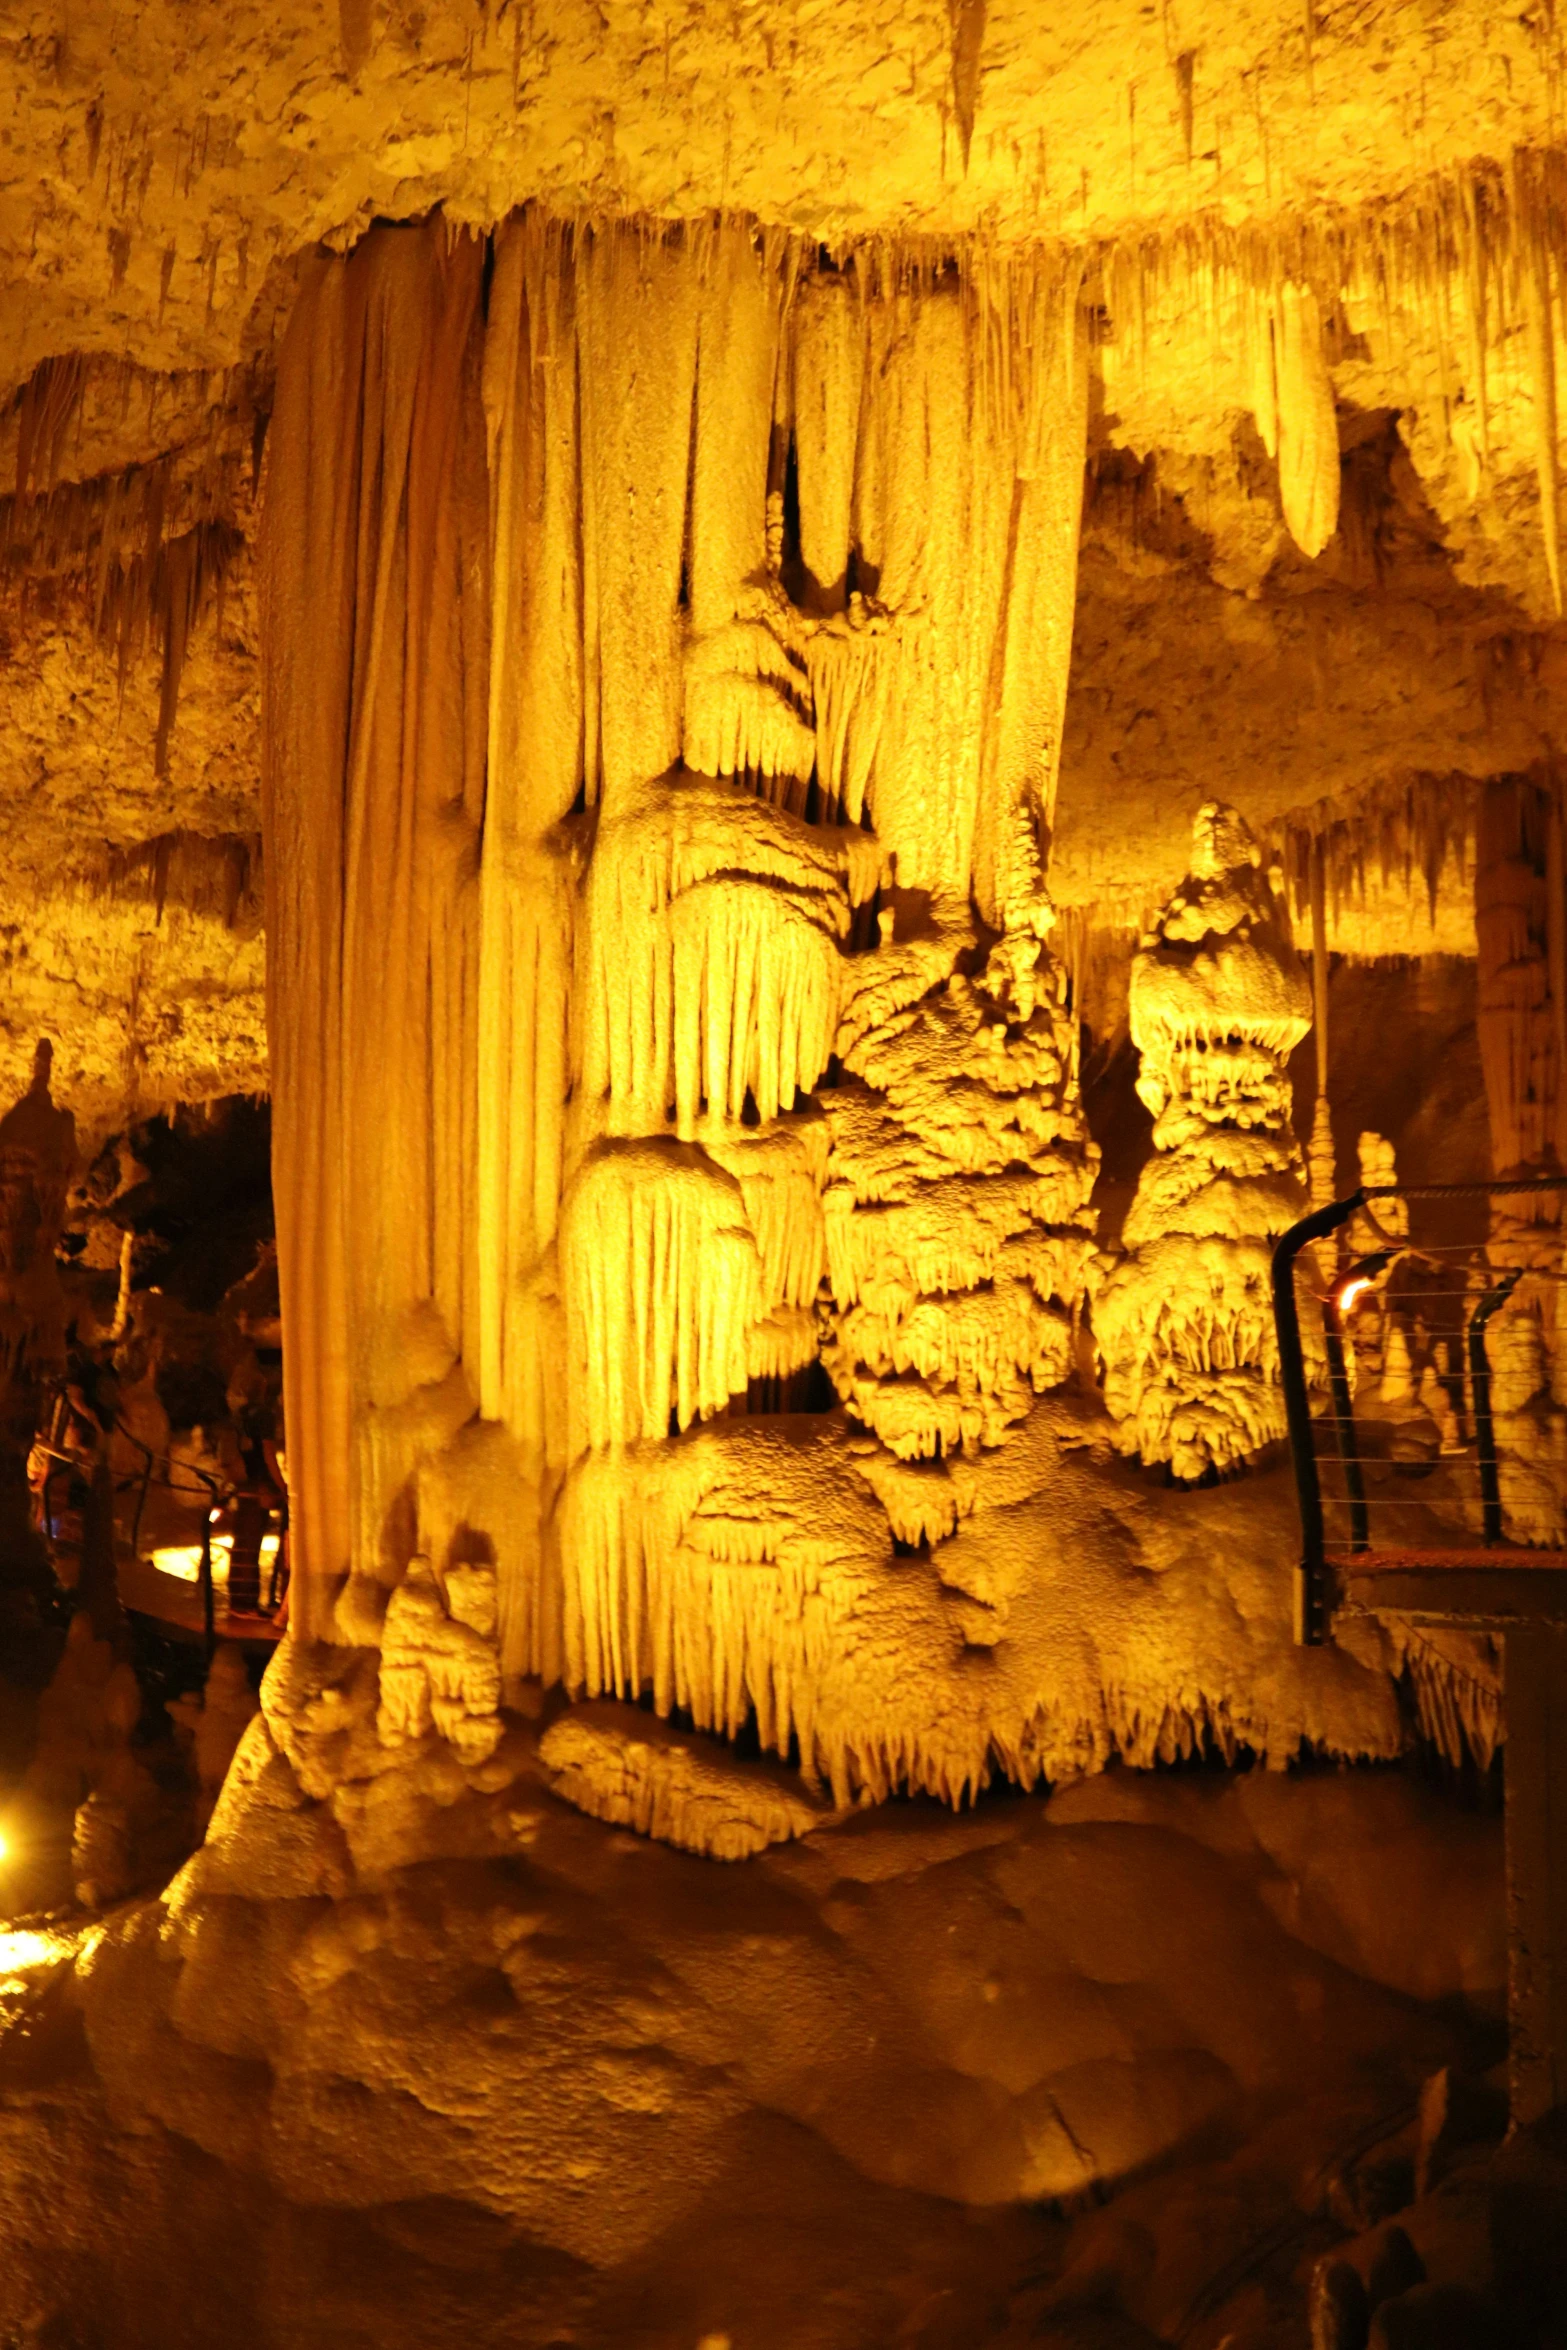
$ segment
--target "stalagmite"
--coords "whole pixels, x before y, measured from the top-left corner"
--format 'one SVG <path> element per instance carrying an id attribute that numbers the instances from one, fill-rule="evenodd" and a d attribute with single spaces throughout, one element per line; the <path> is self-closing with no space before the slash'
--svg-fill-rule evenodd
<path id="1" fill-rule="evenodd" d="M 36 1048 L 32 1084 L 0 1121 L 0 1475 L 17 1485 L 34 1435 L 43 1381 L 65 1368 L 65 1304 L 56 1257 L 66 1206 L 66 1193 L 77 1164 L 75 1120 L 70 1112 L 56 1107 L 51 1096 L 52 1045 L 43 1039 Z"/>
<path id="2" fill-rule="evenodd" d="M 780 501 L 769 491 L 786 283 L 779 246 L 738 223 L 722 223 L 692 265 L 701 271 L 697 381 L 690 479 L 689 632 L 684 675 L 684 760 L 701 774 L 749 779 L 781 805 L 802 809 L 814 762 L 814 738 L 801 628 L 778 575 L 780 547 L 774 520 Z"/>
<path id="3" fill-rule="evenodd" d="M 844 1063 L 858 1082 L 840 1087 L 827 1104 L 833 1140 L 826 1199 L 828 1264 L 835 1310 L 825 1360 L 843 1398 L 902 1460 L 994 1445 L 1039 1392 L 1063 1379 L 1070 1357 L 1072 1317 L 1088 1245 L 1084 1208 L 1096 1165 L 1075 1098 L 1075 1039 L 1040 932 L 1005 933 L 975 981 L 954 968 L 925 998 L 869 1026 L 845 1047 Z"/>
<path id="4" fill-rule="evenodd" d="M 447 1741 L 465 1764 L 482 1763 L 492 1754 L 503 1733 L 499 1717 L 500 1679 L 496 1650 L 497 1616 L 494 1572 L 463 1566 L 448 1571 L 444 1593 L 428 1559 L 415 1557 L 387 1605 L 381 1652 L 378 1731 L 389 1746 L 420 1739 L 431 1728 Z"/>
<path id="5" fill-rule="evenodd" d="M 867 672 L 881 688 L 871 809 L 904 888 L 947 889 L 972 870 L 981 913 L 1000 920 L 1005 860 L 1019 807 L 1044 835 L 1051 819 L 1070 644 L 1086 418 L 1086 358 L 1076 276 L 1042 265 L 976 287 L 972 310 L 955 284 L 899 293 L 870 309 L 870 396 L 862 418 L 855 502 L 859 545 L 876 572 L 875 601 L 893 618 L 897 658 Z"/>
<path id="6" fill-rule="evenodd" d="M 1144 940 L 1131 974 L 1131 1034 L 1143 1058 L 1137 1091 L 1155 1117 L 1155 1155 L 1144 1171 L 1124 1229 L 1125 1258 L 1097 1260 L 1092 1308 L 1107 1397 L 1124 1447 L 1188 1480 L 1234 1467 L 1285 1433 L 1270 1292 L 1270 1245 L 1302 1212 L 1302 1169 L 1291 1129 L 1287 1057 L 1309 1028 L 1309 989 L 1251 833 L 1234 810 L 1209 802 L 1194 820 L 1192 869 Z"/>

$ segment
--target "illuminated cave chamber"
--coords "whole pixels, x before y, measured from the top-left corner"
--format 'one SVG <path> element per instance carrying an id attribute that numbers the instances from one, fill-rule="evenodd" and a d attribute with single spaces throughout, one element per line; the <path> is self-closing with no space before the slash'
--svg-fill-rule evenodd
<path id="1" fill-rule="evenodd" d="M 1524 778 L 1473 792 L 1417 778 L 1363 810 L 1279 779 L 1260 830 L 1224 798 L 1187 802 L 1188 873 L 1144 888 L 1135 826 L 1079 800 L 1064 845 L 1076 906 L 1063 933 L 1050 887 L 1094 383 L 1135 417 L 1194 287 L 1211 303 L 1199 334 L 1278 472 L 1262 562 L 1360 564 L 1358 532 L 1391 534 L 1392 456 L 1340 467 L 1323 299 L 1245 256 L 1084 268 L 1061 250 L 864 243 L 839 253 L 742 220 L 569 224 L 532 208 L 481 239 L 432 218 L 307 262 L 277 361 L 261 538 L 270 1025 L 294 1542 L 293 1636 L 268 1686 L 269 1730 L 299 1762 L 327 1722 L 362 1720 L 417 1775 L 433 1735 L 471 1772 L 492 1774 L 522 1687 L 640 1701 L 732 1738 L 747 1728 L 838 1802 L 916 1788 L 959 1801 L 989 1783 L 1204 1751 L 1389 1757 L 1405 1744 L 1397 1681 L 1454 1756 L 1495 1745 L 1498 1660 L 1485 1641 L 1364 1621 L 1323 1658 L 1293 1648 L 1282 1585 L 1245 1597 L 1288 1529 L 1224 1548 L 1210 1575 L 1236 1620 L 1186 1604 L 1210 1540 L 1197 1516 L 1083 1545 L 1084 1512 L 1136 1517 L 1106 1443 L 1186 1487 L 1265 1466 L 1285 1435 L 1268 1260 L 1308 1195 L 1289 1063 L 1316 1021 L 1311 1196 L 1339 1183 L 1327 1041 L 1329 938 L 1395 939 L 1425 871 L 1430 921 L 1467 936 L 1470 839 L 1494 1162 L 1546 1165 L 1540 1090 L 1559 1053 L 1560 941 L 1522 884 L 1548 899 L 1553 790 Z M 1561 1477 L 1545 1278 L 1491 1332 L 1511 1525 L 1548 1539 Z M 1098 970 L 1118 971 L 1151 1145 L 1118 1234 L 1097 1234 L 1080 1062 Z M 1361 1393 L 1437 1449 L 1465 1403 L 1461 1365 L 1382 1284 L 1365 1311 Z M 679 1801 L 624 1792 L 622 1756 L 603 1804 L 678 1835 Z M 1257 496 L 1210 461 L 1211 510 L 1260 530 Z M 1089 821 L 1113 842 L 1107 890 L 1083 898 Z M 1113 523 L 1116 490 L 1091 469 L 1090 554 Z M 1367 906 L 1367 849 L 1379 833 L 1381 912 Z"/>
<path id="2" fill-rule="evenodd" d="M 1142 8 L 664 9 L 355 0 L 248 20 L 82 0 L 58 35 L 0 44 L 11 143 L 0 198 L 0 1610 L 0 2339 L 73 2344 L 835 2350 L 1059 2340 L 1065 2350 L 1302 2350 L 1310 2266 L 1316 2350 L 1558 2350 L 1478 2322 L 1422 2336 L 1409 2259 L 1495 2287 L 1508 2226 L 1554 2240 L 1527 2129 L 1493 2161 L 1506 1965 L 1500 1787 L 1550 1790 L 1551 1664 L 1485 1619 L 1327 1605 L 1322 1646 L 1295 1637 L 1301 1536 L 1269 1282 L 1280 1234 L 1355 1186 L 1560 1176 L 1567 1161 L 1559 436 L 1567 216 L 1549 12 Z M 1466 1547 L 1486 1524 L 1464 1450 L 1489 1410 L 1509 1573 L 1542 1584 L 1567 1526 L 1567 1281 L 1550 1193 L 1365 1204 L 1301 1263 L 1311 1444 L 1347 1390 L 1377 1520 Z M 292 1567 L 287 1619 L 247 1609 L 240 1518 Z"/>

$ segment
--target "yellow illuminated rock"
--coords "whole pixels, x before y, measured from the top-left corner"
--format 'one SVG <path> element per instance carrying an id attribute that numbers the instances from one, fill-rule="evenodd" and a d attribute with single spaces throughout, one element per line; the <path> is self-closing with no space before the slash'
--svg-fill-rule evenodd
<path id="1" fill-rule="evenodd" d="M 1528 1909 L 1554 1805 L 1555 1582 L 1567 1508 L 1567 911 L 1559 388 L 1567 347 L 1560 32 L 1551 9 L 1142 0 L 737 0 L 274 0 L 38 0 L 0 31 L 0 1850 L 0 2341 L 69 2348 L 843 2350 L 1176 2346 L 1541 2350 L 1567 2205 L 1548 2129 L 1493 2146 L 1507 1953 L 1495 1785 L 1509 1725 L 1515 2112 L 1554 2078 L 1552 1927 Z M 1296 1639 L 1298 1514 L 1270 1282 L 1280 1235 L 1359 1179 L 1374 1200 L 1300 1261 L 1312 1456 L 1329 1492 L 1328 1639 Z M 1369 1554 L 1466 1552 L 1501 1527 L 1491 1558 L 1528 1619 L 1364 1598 Z M 1338 1358 L 1328 1291 L 1362 1259 Z"/>

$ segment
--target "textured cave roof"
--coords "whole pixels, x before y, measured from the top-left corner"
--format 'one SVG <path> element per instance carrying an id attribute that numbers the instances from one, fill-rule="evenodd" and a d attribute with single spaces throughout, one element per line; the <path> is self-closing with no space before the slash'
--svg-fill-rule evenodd
<path id="1" fill-rule="evenodd" d="M 322 238 L 344 247 L 376 216 L 490 223 L 524 200 L 591 213 L 744 211 L 839 247 L 872 235 L 1071 240 L 1099 253 L 1238 235 L 1358 234 L 1418 218 L 1429 193 L 1549 138 L 1561 40 L 1546 11 L 1498 13 L 1479 0 L 1203 0 L 871 0 L 855 11 L 814 0 L 670 0 L 657 8 L 608 0 L 340 0 L 340 6 L 64 0 L 13 12 L 0 31 L 0 494 L 17 466 L 16 389 L 42 361 L 77 352 L 88 361 L 57 477 L 87 485 L 160 460 L 170 476 L 169 530 L 220 473 L 238 542 L 221 607 L 193 637 L 166 776 L 153 774 L 157 663 L 118 668 L 67 579 L 0 573 L 1 1093 L 20 1083 L 39 1027 L 57 1034 L 61 1090 L 98 1129 L 128 1109 L 263 1084 L 262 950 L 253 891 L 238 909 L 223 877 L 259 830 L 252 452 L 299 258 Z M 1241 385 L 1225 376 L 1178 285 L 1138 327 L 1106 313 L 1052 884 L 1062 905 L 1133 925 L 1183 870 L 1192 809 L 1222 795 L 1264 827 L 1294 810 L 1519 769 L 1550 756 L 1565 637 L 1551 622 L 1520 331 L 1495 322 L 1491 481 L 1477 503 L 1440 419 L 1448 360 L 1414 283 L 1337 319 L 1333 378 L 1346 466 L 1345 526 L 1315 563 L 1292 548 Z M 1453 857 L 1435 913 L 1400 886 L 1342 913 L 1338 943 L 1359 952 L 1473 948 L 1462 857 Z"/>
<path id="2" fill-rule="evenodd" d="M 406 219 L 441 202 L 454 218 L 487 224 L 529 199 L 559 208 L 689 214 L 726 206 L 827 239 L 889 231 L 1101 238 L 1212 214 L 1236 224 L 1377 202 L 1423 178 L 1549 135 L 1562 37 L 1549 8 L 1500 11 L 1481 0 L 1077 0 L 1049 9 L 1035 0 L 731 0 L 339 0 L 58 0 L 12 11 L 0 40 L 0 351 L 12 383 L 53 350 L 90 348 L 161 368 L 232 363 L 267 269 L 317 238 L 351 236 L 377 214 Z"/>

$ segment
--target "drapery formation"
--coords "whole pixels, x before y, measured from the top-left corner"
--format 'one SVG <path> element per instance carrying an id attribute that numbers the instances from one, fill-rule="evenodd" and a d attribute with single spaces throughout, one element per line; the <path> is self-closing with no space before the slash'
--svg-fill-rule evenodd
<path id="1" fill-rule="evenodd" d="M 486 601 L 484 452 L 479 391 L 481 246 L 435 225 L 379 232 L 346 261 L 319 258 L 308 267 L 282 351 L 270 438 L 263 561 L 269 1026 L 275 1109 L 273 1170 L 286 1333 L 286 1410 L 296 1552 L 295 1624 L 303 1636 L 332 1636 L 332 1600 L 351 1572 L 385 1586 L 398 1580 L 413 1546 L 405 1489 L 437 1393 L 473 1345 L 480 1289 L 470 1175 L 475 1133 L 477 970 L 476 848 L 483 807 Z M 465 1415 L 451 1397 L 435 1422 Z"/>
<path id="2" fill-rule="evenodd" d="M 935 1398 L 909 1451 L 987 1440 L 1062 1370 L 1090 1170 L 1042 880 L 1069 663 L 1088 380 L 1075 268 L 1045 255 L 982 269 L 870 251 L 843 264 L 739 222 L 581 227 L 520 215 L 484 246 L 439 225 L 374 231 L 350 258 L 312 264 L 282 354 L 265 504 L 269 929 L 278 1202 L 301 1633 L 371 1643 L 412 1562 L 424 1612 L 472 1630 L 471 1580 L 494 1574 L 501 1668 L 636 1689 L 671 1628 L 604 1616 L 596 1556 L 574 1556 L 588 1495 L 647 1475 L 647 1452 L 762 1382 L 783 1386 L 822 1349 L 833 1130 L 813 1101 L 843 1031 L 881 1039 L 856 1082 L 907 1168 L 860 1169 L 853 1214 L 894 1199 L 959 1211 L 963 1183 L 1012 1169 L 1005 1282 L 981 1250 L 949 1314 L 934 1274 L 908 1300 L 940 1340 L 901 1333 L 840 1387 L 893 1394 L 917 1356 Z M 951 1080 L 979 1121 L 932 1097 L 935 1150 L 922 1152 L 914 1094 L 886 1059 L 908 1009 L 953 987 L 967 1009 Z M 771 1591 L 767 1654 L 806 1632 Z"/>

